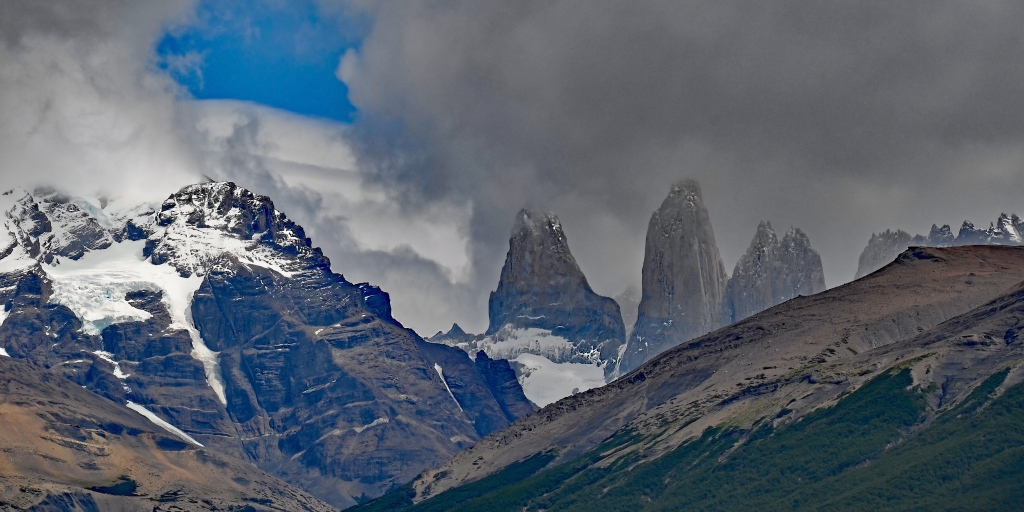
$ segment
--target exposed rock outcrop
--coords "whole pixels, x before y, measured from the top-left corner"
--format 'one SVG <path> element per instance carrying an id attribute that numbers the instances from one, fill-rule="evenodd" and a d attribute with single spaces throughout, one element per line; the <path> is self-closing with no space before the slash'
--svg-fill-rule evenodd
<path id="1" fill-rule="evenodd" d="M 855 280 L 880 268 L 891 261 L 909 246 L 913 238 L 909 233 L 901 230 L 893 231 L 887 230 L 882 233 L 872 234 L 867 246 L 862 252 L 858 261 L 858 269 L 855 275 Z"/>
<path id="2" fill-rule="evenodd" d="M 52 194 L 10 193 L 4 197 L 7 249 L 0 259 L 0 299 L 5 303 L 0 345 L 10 356 L 53 368 L 87 389 L 122 405 L 131 400 L 211 449 L 236 456 L 341 508 L 380 494 L 408 480 L 424 468 L 437 466 L 465 447 L 533 410 L 507 361 L 472 360 L 463 350 L 428 343 L 392 318 L 388 294 L 371 284 L 353 284 L 331 270 L 329 261 L 296 224 L 274 208 L 271 200 L 228 182 L 187 186 L 157 207 L 141 207 L 126 211 L 106 211 L 85 201 Z M 75 215 L 50 215 L 61 208 Z"/>
<path id="3" fill-rule="evenodd" d="M 798 296 L 818 293 L 826 289 L 820 255 L 812 249 L 808 238 L 800 229 L 792 228 L 780 242 L 770 223 L 762 222 L 758 226 L 755 236 L 746 253 L 740 258 L 728 283 L 723 303 L 723 316 L 727 324 L 735 322 Z"/>
<path id="4" fill-rule="evenodd" d="M 708 213 L 702 199 L 700 186 L 695 180 L 687 179 L 674 185 L 659 209 L 652 216 L 648 227 L 642 276 L 642 292 L 637 321 L 620 364 L 620 372 L 626 372 L 666 349 L 709 332 L 723 325 L 722 303 L 727 281 L 725 269 L 718 251 Z"/>
<path id="5" fill-rule="evenodd" d="M 510 239 L 510 246 L 497 288 L 489 297 L 489 326 L 486 334 L 493 336 L 503 329 L 514 330 L 540 329 L 572 343 L 571 353 L 550 359 L 556 362 L 598 363 L 609 369 L 615 366 L 619 348 L 625 342 L 623 322 L 618 305 L 612 298 L 600 296 L 593 291 L 571 253 L 559 220 L 554 214 L 532 212 L 524 208 L 517 215 Z"/>
<path id="6" fill-rule="evenodd" d="M 855 278 L 863 277 L 893 261 L 895 257 L 910 246 L 943 247 L 971 245 L 1000 245 L 1017 246 L 1024 245 L 1024 221 L 1015 214 L 1002 213 L 987 229 L 977 228 L 971 221 L 964 221 L 957 235 L 953 235 L 949 225 L 938 226 L 933 224 L 927 236 L 919 235 L 911 236 L 903 230 L 892 231 L 888 230 L 878 234 L 872 234 L 867 246 L 861 253 Z"/>
<path id="7" fill-rule="evenodd" d="M 619 305 L 626 331 L 626 337 L 628 339 L 636 322 L 641 295 L 638 289 L 635 286 L 631 285 L 614 298 Z"/>

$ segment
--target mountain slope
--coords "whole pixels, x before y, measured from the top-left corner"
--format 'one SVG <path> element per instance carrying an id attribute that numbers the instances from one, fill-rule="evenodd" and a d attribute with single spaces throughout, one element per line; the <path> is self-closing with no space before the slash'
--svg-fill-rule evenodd
<path id="1" fill-rule="evenodd" d="M 367 284 L 353 284 L 331 270 L 330 263 L 299 226 L 275 209 L 271 200 L 229 183 L 207 183 L 183 188 L 161 204 L 118 209 L 98 207 L 88 201 L 40 192 L 6 194 L 5 224 L 9 244 L 0 263 L 0 298 L 6 305 L 0 329 L 0 346 L 11 356 L 54 369 L 88 389 L 123 405 L 130 401 L 175 426 L 204 445 L 247 461 L 342 508 L 377 495 L 448 459 L 477 440 L 533 410 L 506 362 L 476 365 L 462 350 L 429 344 L 394 320 L 386 292 Z M 47 215 L 62 208 L 76 215 Z"/>
<path id="2" fill-rule="evenodd" d="M 333 510 L 327 504 L 243 462 L 197 446 L 159 427 L 123 405 L 118 405 L 78 386 L 60 375 L 23 361 L 0 357 L 0 465 L 0 509 L 67 510 L 188 510 L 231 509 L 319 511 Z"/>
<path id="3" fill-rule="evenodd" d="M 1024 249 L 985 246 L 910 250 L 880 272 L 846 285 L 809 297 L 800 297 L 670 350 L 607 386 L 565 399 L 515 423 L 511 428 L 487 437 L 437 471 L 426 471 L 413 485 L 416 500 L 432 497 L 446 490 L 479 479 L 532 456 L 548 452 L 556 454 L 556 463 L 569 461 L 599 445 L 621 429 L 647 439 L 641 444 L 631 443 L 631 451 L 642 450 L 649 459 L 672 450 L 711 427 L 729 425 L 745 428 L 787 410 L 786 415 L 799 418 L 861 384 L 909 355 L 895 351 L 916 336 L 999 296 L 1024 279 Z M 956 395 L 962 388 L 955 373 L 940 388 Z M 942 368 L 977 367 L 982 374 L 989 370 L 977 362 L 957 364 L 956 356 Z M 947 325 L 936 331 L 939 338 L 950 332 Z M 935 362 L 930 373 L 941 375 L 936 369 Z"/>
<path id="4" fill-rule="evenodd" d="M 832 406 L 817 410 L 796 423 L 767 421 L 753 430 L 733 428 L 711 429 L 656 459 L 644 462 L 642 454 L 631 452 L 608 463 L 608 453 L 623 450 L 622 439 L 614 439 L 564 465 L 541 471 L 545 457 L 538 456 L 471 485 L 442 494 L 413 507 L 410 500 L 393 500 L 387 510 L 572 510 L 879 510 L 963 509 L 1012 510 L 1024 495 L 1018 483 L 1024 472 L 1024 438 L 1019 427 L 1024 420 L 1024 385 L 1007 379 L 1006 369 L 977 384 L 973 392 L 958 404 L 936 412 L 927 406 L 928 388 L 915 384 L 909 368 L 898 368 L 879 375 Z"/>

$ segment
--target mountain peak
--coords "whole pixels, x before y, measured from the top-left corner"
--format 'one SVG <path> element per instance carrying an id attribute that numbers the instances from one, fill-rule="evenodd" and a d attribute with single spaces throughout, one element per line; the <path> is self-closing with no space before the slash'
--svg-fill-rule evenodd
<path id="1" fill-rule="evenodd" d="M 685 198 L 688 197 L 695 197 L 699 200 L 702 196 L 702 190 L 698 181 L 692 178 L 687 177 L 679 180 L 672 185 L 669 195 L 670 198 L 680 196 Z"/>
<path id="2" fill-rule="evenodd" d="M 591 288 L 569 249 L 567 238 L 556 215 L 549 212 L 537 213 L 524 208 L 517 213 L 509 242 L 509 249 L 496 289 L 489 297 L 489 325 L 486 336 L 506 335 L 516 337 L 529 331 L 531 337 L 540 332 L 562 347 L 572 347 L 559 352 L 558 356 L 544 353 L 560 362 L 569 361 L 578 362 L 605 363 L 616 358 L 618 347 L 624 340 L 624 329 L 617 304 L 612 299 L 598 295 Z M 513 358 L 517 354 L 502 354 Z"/>
<path id="3" fill-rule="evenodd" d="M 302 228 L 276 209 L 270 198 L 252 192 L 231 182 L 209 182 L 185 186 L 164 201 L 155 217 L 155 227 L 147 240 L 146 255 L 152 257 L 153 264 L 170 263 L 183 275 L 202 274 L 217 266 L 217 260 L 226 256 L 236 258 L 246 263 L 268 268 L 285 275 L 314 268 L 329 269 L 329 262 L 319 249 L 314 247 Z"/>
<path id="4" fill-rule="evenodd" d="M 820 256 L 811 246 L 808 236 L 797 228 L 790 228 L 780 242 L 768 223 L 761 222 L 747 251 L 737 263 L 723 299 L 723 316 L 726 323 L 735 322 L 800 295 L 810 295 L 825 290 L 824 276 Z"/>
<path id="5" fill-rule="evenodd" d="M 564 237 L 560 223 L 557 216 L 551 212 L 535 212 L 523 207 L 518 213 L 512 231 L 512 236 L 526 232 L 536 235 L 547 234 L 558 239 Z"/>
<path id="6" fill-rule="evenodd" d="M 727 280 L 724 266 L 718 251 L 708 212 L 702 201 L 700 186 L 694 179 L 683 179 L 674 185 L 658 210 L 653 213 L 648 227 L 642 276 L 643 293 L 639 307 L 637 321 L 623 356 L 620 370 L 624 372 L 634 368 L 663 350 L 706 333 L 722 325 L 721 303 Z"/>
<path id="7" fill-rule="evenodd" d="M 465 336 L 466 332 L 456 323 L 453 324 L 449 331 L 444 336 L 451 337 L 458 337 Z"/>

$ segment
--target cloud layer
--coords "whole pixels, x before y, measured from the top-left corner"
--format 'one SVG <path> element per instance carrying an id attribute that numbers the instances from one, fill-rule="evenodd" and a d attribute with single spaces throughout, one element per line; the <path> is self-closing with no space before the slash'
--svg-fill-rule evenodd
<path id="1" fill-rule="evenodd" d="M 5 155 L 1 172 L 5 187 L 42 183 L 55 184 L 85 193 L 127 194 L 138 198 L 155 199 L 179 185 L 198 180 L 200 175 L 186 137 L 177 128 L 176 84 L 151 67 L 151 44 L 166 22 L 188 14 L 192 2 L 174 1 L 145 4 L 96 0 L 40 2 L 29 0 L 10 0 L 0 7 L 0 32 L 4 36 L 0 51 L 0 154 Z"/>
<path id="2" fill-rule="evenodd" d="M 357 128 L 360 161 L 410 205 L 465 198 L 473 200 L 472 237 L 481 286 L 497 277 L 512 214 L 523 205 L 550 208 L 563 218 L 573 251 L 597 291 L 613 296 L 639 278 L 646 221 L 677 177 L 694 176 L 702 182 L 723 255 L 729 268 L 746 248 L 759 220 L 802 227 L 822 254 L 829 285 L 852 279 L 858 255 L 872 231 L 895 227 L 924 232 L 932 223 L 989 222 L 1002 210 L 1024 210 L 1021 144 L 1024 140 L 1024 42 L 1017 25 L 1024 9 L 1019 2 L 821 2 L 805 0 L 676 2 L 566 1 L 512 2 L 406 2 L 363 5 L 376 23 L 365 42 L 340 61 L 338 74 L 350 87 L 350 100 L 362 112 Z"/>
<path id="3" fill-rule="evenodd" d="M 1024 13 L 1019 1 L 826 3 L 808 0 L 702 1 L 525 0 L 518 2 L 317 0 L 325 23 L 335 16 L 340 31 L 357 25 L 365 38 L 337 64 L 358 113 L 349 127 L 240 103 L 195 101 L 161 69 L 153 48 L 165 33 L 183 25 L 202 28 L 194 1 L 10 0 L 0 3 L 0 171 L 4 186 L 50 183 L 77 191 L 155 200 L 203 175 L 232 180 L 270 196 L 309 231 L 347 278 L 379 284 L 392 294 L 397 318 L 426 334 L 456 322 L 476 332 L 485 328 L 487 295 L 497 282 L 514 213 L 523 206 L 555 211 L 561 218 L 574 254 L 596 291 L 612 297 L 639 280 L 647 221 L 674 181 L 686 175 L 700 179 L 727 268 L 744 252 L 759 220 L 803 228 L 823 257 L 827 283 L 833 286 L 852 278 L 859 253 L 872 232 L 892 227 L 923 233 L 932 223 L 989 222 L 1001 211 L 1024 211 L 1024 40 L 1016 23 Z M 184 62 L 163 62 L 164 67 L 202 69 L 201 53 Z"/>

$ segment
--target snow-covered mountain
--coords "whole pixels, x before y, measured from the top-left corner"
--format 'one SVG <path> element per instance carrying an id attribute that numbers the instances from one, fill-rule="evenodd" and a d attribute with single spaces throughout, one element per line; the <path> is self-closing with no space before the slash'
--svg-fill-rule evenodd
<path id="1" fill-rule="evenodd" d="M 901 230 L 888 230 L 872 235 L 859 258 L 858 267 L 855 278 L 859 278 L 871 273 L 894 260 L 896 256 L 911 246 L 944 247 L 971 245 L 1000 245 L 1017 246 L 1024 245 L 1024 221 L 1015 214 L 1001 213 L 995 222 L 990 223 L 989 228 L 979 228 L 969 221 L 964 221 L 955 237 L 949 225 L 938 226 L 933 224 L 928 236 L 910 234 Z"/>
<path id="2" fill-rule="evenodd" d="M 613 299 L 595 294 L 571 253 L 561 224 L 556 215 L 523 209 L 518 213 L 510 236 L 509 249 L 496 290 L 491 293 L 489 301 L 489 327 L 484 335 L 466 335 L 456 324 L 449 333 L 437 335 L 430 340 L 461 348 L 474 356 L 481 351 L 495 359 L 507 359 L 515 362 L 520 381 L 528 398 L 542 406 L 574 393 L 603 385 L 614 370 L 624 342 L 624 327 L 618 305 Z"/>
<path id="3" fill-rule="evenodd" d="M 392 318 L 388 294 L 369 284 L 353 284 L 331 270 L 330 262 L 297 225 L 275 208 L 271 200 L 228 182 L 187 186 L 158 205 L 126 205 L 101 199 L 83 199 L 49 190 L 12 190 L 0 196 L 4 229 L 0 230 L 0 345 L 5 355 L 34 362 L 143 415 L 183 440 L 239 457 L 340 507 L 380 494 L 533 410 L 507 361 L 468 357 L 463 351 L 426 342 Z"/>

